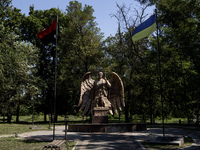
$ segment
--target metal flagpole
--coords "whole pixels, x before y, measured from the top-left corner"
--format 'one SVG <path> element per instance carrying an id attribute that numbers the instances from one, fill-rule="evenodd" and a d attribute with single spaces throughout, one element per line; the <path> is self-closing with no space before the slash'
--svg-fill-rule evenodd
<path id="1" fill-rule="evenodd" d="M 55 65 L 55 78 L 54 93 L 54 117 L 53 132 L 53 141 L 55 138 L 55 129 L 56 115 L 56 86 L 57 72 L 57 45 L 58 31 L 58 15 L 57 13 L 57 17 L 56 32 L 56 43 L 55 58 L 54 57 Z"/>
<path id="2" fill-rule="evenodd" d="M 157 13 L 157 9 L 155 9 L 156 19 L 156 23 L 157 37 L 157 50 L 158 58 L 159 72 L 159 76 L 160 90 L 160 94 L 162 109 L 162 123 L 163 133 L 163 137 L 165 137 L 165 133 L 164 120 L 163 105 L 162 90 L 162 77 L 161 72 L 160 57 L 159 42 L 159 36 L 158 32 L 159 32 L 158 28 Z"/>

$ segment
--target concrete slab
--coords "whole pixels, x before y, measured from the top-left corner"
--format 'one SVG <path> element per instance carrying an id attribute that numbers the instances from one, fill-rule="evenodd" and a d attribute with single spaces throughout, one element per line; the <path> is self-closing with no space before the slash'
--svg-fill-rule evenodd
<path id="1" fill-rule="evenodd" d="M 163 137 L 158 137 L 152 138 L 149 142 L 149 144 L 154 144 L 169 145 L 176 145 L 181 146 L 184 142 L 184 137 L 176 136 L 171 137 L 173 136 L 164 136 L 166 137 L 161 136 Z"/>
<path id="2" fill-rule="evenodd" d="M 163 132 L 162 128 L 147 128 L 147 130 L 143 131 L 138 131 L 122 133 L 117 132 L 115 133 L 97 133 L 75 132 L 67 132 L 67 138 L 68 140 L 79 141 L 76 146 L 75 150 L 82 149 L 80 150 L 87 149 L 103 149 L 101 150 L 110 149 L 125 149 L 123 148 L 130 149 L 135 149 L 139 150 L 140 149 L 144 150 L 145 149 L 142 145 L 143 140 L 144 141 L 149 141 L 150 139 L 154 139 L 157 137 L 162 137 Z M 188 136 L 193 138 L 194 142 L 191 146 L 185 147 L 184 150 L 195 150 L 200 149 L 200 131 L 196 130 L 187 129 L 175 128 L 166 128 L 165 131 L 165 136 L 174 137 L 179 137 Z M 33 132 L 28 132 L 20 134 L 19 133 L 19 138 L 26 139 L 42 141 L 53 141 L 52 137 L 53 131 L 31 131 Z M 56 139 L 64 139 L 65 137 L 65 127 L 63 126 L 56 126 Z M 0 137 L 4 137 L 6 136 L 1 135 Z M 151 136 L 149 136 L 149 133 L 151 133 Z"/>

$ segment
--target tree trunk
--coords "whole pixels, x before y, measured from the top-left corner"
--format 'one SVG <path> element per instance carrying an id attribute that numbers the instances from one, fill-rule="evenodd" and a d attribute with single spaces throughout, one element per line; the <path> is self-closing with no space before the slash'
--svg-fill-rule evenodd
<path id="1" fill-rule="evenodd" d="M 130 122 L 130 111 L 129 113 L 130 109 L 130 102 L 132 99 L 131 88 L 132 90 L 131 84 L 130 84 L 128 90 L 128 97 L 127 102 L 125 108 L 125 122 L 128 123 Z M 133 69 L 133 67 L 132 67 L 131 66 L 130 78 L 130 82 L 132 81 Z M 133 66 L 133 63 L 132 65 Z"/>
<path id="2" fill-rule="evenodd" d="M 130 122 L 130 115 L 129 114 L 130 106 L 131 92 L 130 87 L 128 90 L 128 98 L 125 105 L 125 122 L 128 123 Z"/>
<path id="3" fill-rule="evenodd" d="M 19 116 L 20 108 L 20 104 L 18 104 L 16 112 L 17 117 L 16 115 L 16 123 L 19 123 Z"/>
<path id="4" fill-rule="evenodd" d="M 187 117 L 188 125 L 190 125 L 190 119 L 191 118 Z"/>
<path id="5" fill-rule="evenodd" d="M 143 123 L 146 123 L 146 120 L 144 112 L 143 115 Z"/>
<path id="6" fill-rule="evenodd" d="M 45 110 L 47 110 L 45 105 L 44 116 L 44 120 L 45 124 L 47 121 L 47 116 L 46 118 L 47 115 L 47 111 Z"/>
<path id="7" fill-rule="evenodd" d="M 56 112 L 55 118 L 55 122 L 57 122 L 58 116 Z"/>
<path id="8" fill-rule="evenodd" d="M 50 116 L 51 119 L 52 124 L 54 121 L 53 114 L 51 112 L 51 118 Z"/>
<path id="9" fill-rule="evenodd" d="M 3 123 L 5 123 L 5 113 L 3 116 Z"/>
<path id="10" fill-rule="evenodd" d="M 12 116 L 13 115 L 9 114 L 7 116 L 7 122 L 10 123 L 11 123 Z"/>
<path id="11" fill-rule="evenodd" d="M 152 107 L 152 102 L 150 102 L 150 123 L 153 124 L 155 123 L 154 114 L 153 105 Z"/>

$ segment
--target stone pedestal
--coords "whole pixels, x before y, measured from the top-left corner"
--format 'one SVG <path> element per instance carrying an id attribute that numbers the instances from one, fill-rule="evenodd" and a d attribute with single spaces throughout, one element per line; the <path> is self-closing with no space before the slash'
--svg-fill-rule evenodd
<path id="1" fill-rule="evenodd" d="M 108 115 L 107 115 L 109 108 L 105 107 L 94 107 L 93 112 L 94 113 L 93 120 L 92 122 L 95 123 L 108 123 Z"/>
<path id="2" fill-rule="evenodd" d="M 106 133 L 121 132 L 121 133 L 126 132 L 143 131 L 147 130 L 146 125 L 145 123 L 95 123 L 91 124 L 69 124 L 68 127 L 68 131 L 73 132 L 102 132 Z"/>

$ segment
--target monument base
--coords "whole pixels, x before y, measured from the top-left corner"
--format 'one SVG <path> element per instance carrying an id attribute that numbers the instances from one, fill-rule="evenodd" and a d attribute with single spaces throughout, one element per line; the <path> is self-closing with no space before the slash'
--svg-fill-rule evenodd
<path id="1" fill-rule="evenodd" d="M 112 123 L 104 124 L 106 123 L 101 124 L 97 124 L 97 123 L 95 124 L 72 124 L 68 125 L 68 131 L 71 132 L 103 132 L 107 133 L 116 132 L 126 132 L 141 131 L 145 131 L 146 129 L 146 124 L 144 123 Z"/>
<path id="2" fill-rule="evenodd" d="M 94 114 L 92 123 L 108 123 L 108 115 L 107 115 L 109 108 L 105 107 L 94 107 L 93 112 Z"/>
<path id="3" fill-rule="evenodd" d="M 108 116 L 94 116 L 93 119 L 93 121 L 91 122 L 96 123 L 108 123 Z"/>

